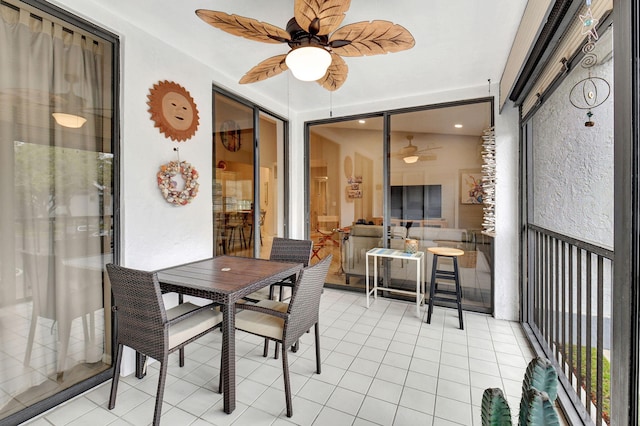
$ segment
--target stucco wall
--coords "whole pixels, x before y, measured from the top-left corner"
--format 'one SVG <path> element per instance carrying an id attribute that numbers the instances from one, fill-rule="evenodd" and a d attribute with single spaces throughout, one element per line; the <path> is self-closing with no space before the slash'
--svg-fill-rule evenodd
<path id="1" fill-rule="evenodd" d="M 570 92 L 575 85 L 589 76 L 589 71 L 581 67 L 576 67 L 542 106 L 533 118 L 533 172 L 531 176 L 533 187 L 533 223 L 567 235 L 611 248 L 613 247 L 613 164 L 613 94 L 602 105 L 592 109 L 594 126 L 587 128 L 584 124 L 587 120 L 586 111 L 574 107 L 570 102 Z M 606 79 L 613 88 L 613 61 L 608 53 L 611 49 L 611 36 L 604 36 L 599 40 L 595 51 L 602 62 L 591 69 L 591 76 Z M 597 95 L 601 97 L 606 95 L 601 89 Z"/>

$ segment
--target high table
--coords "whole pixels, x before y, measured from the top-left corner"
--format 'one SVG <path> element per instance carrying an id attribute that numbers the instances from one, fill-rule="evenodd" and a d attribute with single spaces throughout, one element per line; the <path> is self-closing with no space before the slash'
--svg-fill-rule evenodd
<path id="1" fill-rule="evenodd" d="M 366 303 L 368 309 L 370 296 L 373 292 L 374 299 L 377 298 L 377 292 L 380 290 L 407 295 L 415 296 L 416 302 L 416 314 L 420 318 L 420 306 L 424 300 L 423 281 L 425 263 L 424 262 L 424 252 L 420 251 L 413 253 L 408 253 L 401 250 L 397 250 L 385 248 L 373 248 L 366 252 L 366 267 L 365 271 L 366 277 Z M 401 259 L 416 262 L 416 288 L 415 292 L 387 287 L 378 287 L 378 258 Z M 373 271 L 373 288 L 369 290 L 369 261 L 372 257 L 374 266 Z"/>
<path id="2" fill-rule="evenodd" d="M 243 297 L 271 284 L 298 273 L 304 265 L 294 263 L 278 262 L 260 259 L 228 256 L 221 256 L 214 258 L 169 268 L 157 272 L 158 280 L 163 291 L 174 292 L 209 299 L 223 306 L 223 325 L 222 363 L 224 410 L 227 414 L 233 412 L 236 406 L 235 341 L 235 303 Z"/>

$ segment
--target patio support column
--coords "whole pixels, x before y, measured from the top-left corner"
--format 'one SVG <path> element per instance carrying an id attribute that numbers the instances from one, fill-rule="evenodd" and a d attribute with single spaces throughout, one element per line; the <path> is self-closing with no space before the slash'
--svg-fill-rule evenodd
<path id="1" fill-rule="evenodd" d="M 640 0 L 619 0 L 614 3 L 614 157 L 615 161 L 614 182 L 615 205 L 614 210 L 614 242 L 615 250 L 612 304 L 616 308 L 613 314 L 611 392 L 611 412 L 612 424 L 619 425 L 638 424 L 638 373 L 639 357 L 638 342 L 639 324 L 640 224 L 640 164 L 639 160 L 640 152 L 639 124 L 640 111 L 639 78 Z"/>

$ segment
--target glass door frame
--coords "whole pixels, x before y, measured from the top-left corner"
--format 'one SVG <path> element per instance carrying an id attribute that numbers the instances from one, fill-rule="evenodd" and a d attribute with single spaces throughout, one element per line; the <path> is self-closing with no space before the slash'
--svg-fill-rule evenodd
<path id="1" fill-rule="evenodd" d="M 120 173 L 121 169 L 120 158 L 121 153 L 120 144 L 121 135 L 120 126 L 120 40 L 118 35 L 44 0 L 20 0 L 20 1 L 62 21 L 86 31 L 111 44 L 111 75 L 112 118 L 110 131 L 112 135 L 111 142 L 111 149 L 113 154 L 112 187 L 113 218 L 112 253 L 114 263 L 119 263 L 121 240 L 120 208 L 121 184 Z M 61 404 L 111 379 L 113 375 L 113 362 L 111 367 L 87 379 L 73 385 L 45 399 L 39 401 L 7 417 L 1 419 L 0 423 L 19 424 L 29 420 L 44 412 Z M 110 319 L 111 329 L 111 336 L 104 336 L 111 341 L 104 343 L 111 345 L 111 358 L 115 360 L 115 337 L 117 333 L 117 325 L 112 315 Z M 113 304 L 113 295 L 110 301 L 110 306 L 105 306 L 105 311 L 110 311 Z M 105 320 L 110 318 L 105 314 Z"/>
<path id="2" fill-rule="evenodd" d="M 383 190 L 382 209 L 383 217 L 382 246 L 388 249 L 391 236 L 389 230 L 391 219 L 391 144 L 392 119 L 395 115 L 475 104 L 486 103 L 490 111 L 490 127 L 495 126 L 495 104 L 496 100 L 494 96 L 475 98 L 385 111 L 308 121 L 304 123 L 304 161 L 305 173 L 304 177 L 305 191 L 304 197 L 305 209 L 305 238 L 311 239 L 312 229 L 311 206 L 311 179 L 310 138 L 312 126 L 348 121 L 364 120 L 374 118 L 383 118 L 381 139 L 383 160 L 382 179 Z M 493 313 L 495 309 L 493 297 L 495 290 L 494 268 L 491 267 L 490 289 L 491 295 L 490 306 L 486 309 L 478 309 L 477 312 Z M 389 268 L 384 268 L 383 282 L 390 282 Z M 464 306 L 466 310 L 477 311 L 472 307 Z M 344 289 L 353 289 L 345 285 Z M 431 277 L 425 277 L 427 281 Z"/>
<path id="3" fill-rule="evenodd" d="M 273 118 L 281 121 L 283 125 L 283 163 L 281 169 L 287 171 L 289 168 L 289 121 L 285 118 L 242 97 L 219 86 L 214 83 L 212 86 L 212 92 L 214 96 L 218 94 L 228 98 L 248 108 L 253 110 L 253 140 L 251 141 L 253 148 L 253 200 L 255 205 L 255 200 L 260 200 L 261 191 L 260 186 L 260 118 L 261 114 L 265 114 Z M 283 218 L 282 228 L 283 230 L 283 237 L 287 237 L 289 233 L 289 225 L 290 218 L 289 201 L 290 195 L 289 186 L 290 178 L 289 173 L 281 173 L 283 181 L 282 208 Z M 253 208 L 253 223 L 255 227 L 253 231 L 253 257 L 259 257 L 260 237 L 260 208 Z M 215 99 L 212 97 L 212 120 L 213 126 L 212 145 L 215 150 L 215 130 L 217 124 L 215 118 Z M 216 247 L 216 242 L 214 239 L 214 243 L 213 252 L 215 257 Z M 213 179 L 215 179 L 215 164 L 212 164 L 214 174 Z"/>

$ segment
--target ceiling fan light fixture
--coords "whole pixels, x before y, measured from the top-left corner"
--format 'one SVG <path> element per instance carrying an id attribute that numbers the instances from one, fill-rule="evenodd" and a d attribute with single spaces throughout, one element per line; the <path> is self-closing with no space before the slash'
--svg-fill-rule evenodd
<path id="1" fill-rule="evenodd" d="M 403 158 L 404 162 L 408 164 L 416 163 L 419 160 L 419 156 L 415 155 L 410 155 L 412 156 L 407 156 Z"/>
<path id="2" fill-rule="evenodd" d="M 331 54 L 325 49 L 321 47 L 311 46 L 304 46 L 292 50 L 286 57 L 285 62 L 288 67 L 296 78 L 302 81 L 314 81 L 318 80 L 324 76 L 332 61 Z"/>
<path id="3" fill-rule="evenodd" d="M 63 127 L 74 128 L 80 128 L 85 124 L 87 120 L 83 117 L 78 115 L 58 112 L 54 112 L 52 115 L 57 123 Z"/>

